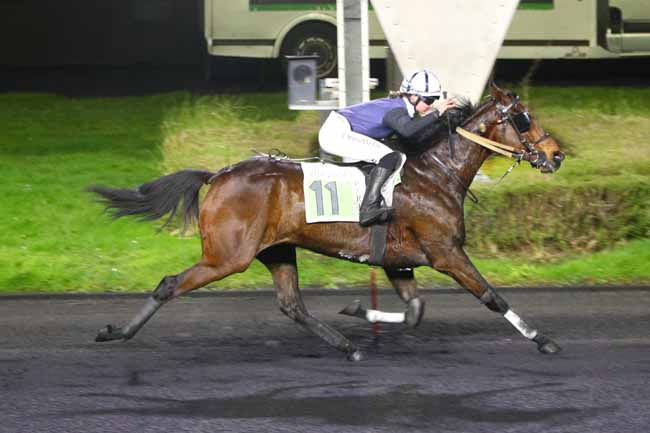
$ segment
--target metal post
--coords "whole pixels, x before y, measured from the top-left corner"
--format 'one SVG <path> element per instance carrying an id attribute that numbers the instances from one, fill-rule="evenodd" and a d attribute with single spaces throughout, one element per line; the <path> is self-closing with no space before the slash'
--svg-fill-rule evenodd
<path id="1" fill-rule="evenodd" d="M 339 72 L 339 107 L 341 108 L 370 100 L 369 87 L 368 10 L 368 0 L 337 0 L 337 28 Z"/>
<path id="2" fill-rule="evenodd" d="M 339 69 L 339 85 L 340 107 L 356 104 L 369 100 L 369 64 L 368 41 L 368 0 L 337 0 L 338 49 Z"/>

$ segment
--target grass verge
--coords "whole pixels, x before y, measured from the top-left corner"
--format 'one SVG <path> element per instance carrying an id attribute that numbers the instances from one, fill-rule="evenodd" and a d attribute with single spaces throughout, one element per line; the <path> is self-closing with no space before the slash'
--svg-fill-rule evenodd
<path id="1" fill-rule="evenodd" d="M 195 96 L 185 93 L 172 93 L 154 96 L 104 99 L 77 99 L 41 94 L 0 94 L 0 169 L 4 176 L 0 188 L 0 234 L 0 292 L 73 291 L 140 291 L 152 289 L 164 275 L 176 274 L 195 262 L 201 253 L 198 239 L 165 232 L 156 233 L 155 225 L 123 220 L 112 222 L 82 189 L 93 183 L 131 187 L 180 168 L 216 169 L 252 155 L 251 148 L 266 151 L 276 147 L 295 157 L 311 155 L 317 148 L 318 113 L 287 111 L 285 94 L 255 94 L 239 96 Z M 561 141 L 569 156 L 561 171 L 550 177 L 521 166 L 501 184 L 476 185 L 486 209 L 467 205 L 468 250 L 479 268 L 494 285 L 592 283 L 650 283 L 649 197 L 650 145 L 644 137 L 650 136 L 650 89 L 570 88 L 534 88 L 530 90 L 530 107 L 550 132 Z M 300 252 L 301 285 L 312 287 L 364 286 L 368 279 L 368 267 Z M 270 276 L 257 262 L 248 271 L 210 286 L 216 289 L 270 287 Z M 419 269 L 416 274 L 423 286 L 452 284 L 449 279 L 431 270 Z M 497 157 L 488 161 L 482 171 L 496 179 L 509 163 Z M 388 285 L 382 276 L 378 284 Z"/>

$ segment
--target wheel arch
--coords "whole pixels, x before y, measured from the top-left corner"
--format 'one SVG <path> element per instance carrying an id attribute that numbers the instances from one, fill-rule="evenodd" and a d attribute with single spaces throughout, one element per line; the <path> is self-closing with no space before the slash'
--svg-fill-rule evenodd
<path id="1" fill-rule="evenodd" d="M 337 24 L 336 19 L 329 15 L 318 13 L 308 13 L 295 18 L 287 23 L 278 35 L 273 48 L 272 57 L 276 58 L 280 56 L 282 47 L 287 36 L 293 31 L 300 27 L 307 26 L 313 24 L 325 24 L 332 25 L 335 31 L 336 30 Z"/>

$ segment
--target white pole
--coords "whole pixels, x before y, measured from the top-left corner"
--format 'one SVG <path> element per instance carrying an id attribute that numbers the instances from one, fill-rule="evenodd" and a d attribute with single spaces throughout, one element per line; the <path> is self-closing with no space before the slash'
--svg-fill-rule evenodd
<path id="1" fill-rule="evenodd" d="M 345 9 L 344 0 L 337 0 L 336 4 L 337 26 L 337 47 L 338 69 L 338 78 L 339 108 L 344 108 L 346 105 L 346 67 L 345 44 L 345 26 L 344 11 Z"/>
<path id="2" fill-rule="evenodd" d="M 368 0 L 337 0 L 338 47 L 339 61 L 339 105 L 343 107 L 364 102 L 370 99 L 369 71 L 368 14 Z"/>
<path id="3" fill-rule="evenodd" d="M 361 47 L 361 69 L 362 91 L 362 102 L 366 102 L 370 100 L 370 77 L 369 46 L 368 15 L 368 0 L 360 0 L 360 17 L 361 33 L 360 35 L 361 39 L 360 43 Z"/>

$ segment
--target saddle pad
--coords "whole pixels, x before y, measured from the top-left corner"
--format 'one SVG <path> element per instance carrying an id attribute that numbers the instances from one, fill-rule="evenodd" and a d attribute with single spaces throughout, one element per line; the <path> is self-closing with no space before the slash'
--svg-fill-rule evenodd
<path id="1" fill-rule="evenodd" d="M 359 210 L 365 191 L 365 176 L 358 168 L 341 166 L 319 162 L 311 163 L 302 162 L 301 166 L 303 173 L 303 185 L 305 201 L 306 223 L 331 222 L 359 222 Z"/>
<path id="2" fill-rule="evenodd" d="M 329 222 L 359 222 L 359 211 L 366 188 L 365 176 L 361 170 L 355 167 L 343 166 L 321 162 L 310 163 L 300 162 L 303 173 L 303 187 L 305 199 L 306 223 Z M 399 169 L 386 182 L 382 188 L 381 193 L 386 206 L 391 206 L 394 187 L 401 182 L 400 170 L 406 160 L 404 156 Z"/>

